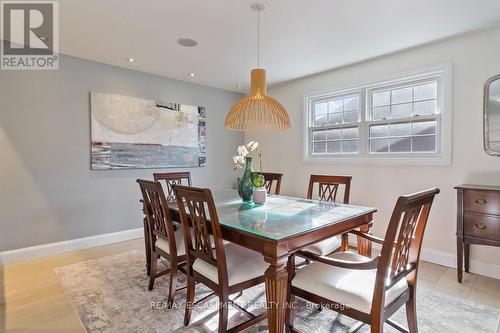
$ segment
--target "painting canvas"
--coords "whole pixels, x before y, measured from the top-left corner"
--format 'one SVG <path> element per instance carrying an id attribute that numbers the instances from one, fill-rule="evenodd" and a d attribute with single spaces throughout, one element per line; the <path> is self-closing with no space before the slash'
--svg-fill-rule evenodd
<path id="1" fill-rule="evenodd" d="M 193 106 L 97 92 L 91 92 L 91 167 L 98 170 L 117 169 L 188 167 L 197 167 L 205 165 L 206 157 L 206 150 L 205 107 Z"/>

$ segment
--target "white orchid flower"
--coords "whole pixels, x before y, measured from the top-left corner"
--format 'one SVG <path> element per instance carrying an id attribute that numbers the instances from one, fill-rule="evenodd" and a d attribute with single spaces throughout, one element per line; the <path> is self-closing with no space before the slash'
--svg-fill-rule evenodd
<path id="1" fill-rule="evenodd" d="M 234 156 L 236 163 L 240 164 L 244 164 L 245 162 L 245 161 L 244 157 L 239 155 L 240 156 Z"/>
<path id="2" fill-rule="evenodd" d="M 240 156 L 244 157 L 245 156 L 249 154 L 249 151 L 248 151 L 246 146 L 242 145 L 243 146 L 239 146 L 237 150 Z"/>
<path id="3" fill-rule="evenodd" d="M 259 145 L 259 143 L 254 141 L 249 142 L 246 146 L 246 147 L 250 152 L 256 150 Z"/>
<path id="4" fill-rule="evenodd" d="M 245 157 L 237 155 L 239 156 L 233 156 L 233 161 L 235 171 L 237 169 L 243 168 L 243 165 L 245 162 L 244 158 Z"/>
<path id="5" fill-rule="evenodd" d="M 240 169 L 244 169 L 243 168 L 245 164 L 245 157 L 251 152 L 255 150 L 256 150 L 259 145 L 259 143 L 255 141 L 251 141 L 245 145 L 238 146 L 237 150 L 238 154 L 238 155 L 233 156 L 234 171 L 235 170 Z"/>

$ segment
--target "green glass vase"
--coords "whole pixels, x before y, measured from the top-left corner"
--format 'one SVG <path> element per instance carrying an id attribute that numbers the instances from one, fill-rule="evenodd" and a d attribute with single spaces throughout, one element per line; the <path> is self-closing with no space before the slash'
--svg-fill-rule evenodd
<path id="1" fill-rule="evenodd" d="M 252 202 L 253 189 L 254 187 L 252 183 L 251 176 L 253 172 L 252 163 L 252 157 L 246 156 L 245 159 L 245 169 L 243 174 L 238 185 L 238 195 L 242 198 L 243 202 Z"/>

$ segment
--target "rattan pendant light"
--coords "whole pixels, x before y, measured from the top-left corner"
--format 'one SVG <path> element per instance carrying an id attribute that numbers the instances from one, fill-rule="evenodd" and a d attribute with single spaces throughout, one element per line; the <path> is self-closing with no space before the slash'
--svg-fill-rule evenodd
<path id="1" fill-rule="evenodd" d="M 284 130 L 290 128 L 290 122 L 289 117 L 284 107 L 277 101 L 271 97 L 266 95 L 266 74 L 265 70 L 260 68 L 260 12 L 264 9 L 264 5 L 256 3 L 250 7 L 257 12 L 258 16 L 257 61 L 258 68 L 251 71 L 251 87 L 250 94 L 232 106 L 225 119 L 225 128 L 242 131 L 275 131 Z"/>

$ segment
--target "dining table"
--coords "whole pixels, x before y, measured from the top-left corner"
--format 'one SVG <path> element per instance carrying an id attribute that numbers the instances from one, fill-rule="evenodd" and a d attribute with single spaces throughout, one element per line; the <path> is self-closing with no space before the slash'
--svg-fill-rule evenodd
<path id="1" fill-rule="evenodd" d="M 243 203 L 236 190 L 218 190 L 212 192 L 224 240 L 234 243 L 262 254 L 265 261 L 269 265 L 265 273 L 265 286 L 269 332 L 274 333 L 280 333 L 284 331 L 288 281 L 287 264 L 289 256 L 309 245 L 356 228 L 364 232 L 368 232 L 373 220 L 373 215 L 375 208 L 278 195 L 269 195 L 265 204 Z M 358 249 L 362 255 L 371 256 L 371 245 L 364 240 L 358 239 Z M 169 207 L 173 219 L 179 221 L 179 212 L 176 204 L 172 203 Z"/>

